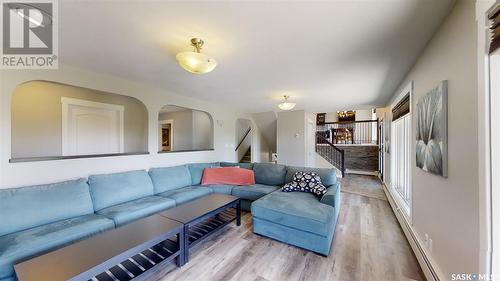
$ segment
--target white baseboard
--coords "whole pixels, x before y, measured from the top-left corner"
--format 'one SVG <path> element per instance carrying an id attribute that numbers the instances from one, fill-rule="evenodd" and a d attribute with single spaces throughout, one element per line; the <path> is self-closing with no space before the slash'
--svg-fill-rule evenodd
<path id="1" fill-rule="evenodd" d="M 416 257 L 427 280 L 434 281 L 448 280 L 441 271 L 434 260 L 425 247 L 423 242 L 415 231 L 411 224 L 398 206 L 387 186 L 383 182 L 384 191 L 387 197 L 393 211 L 409 243 Z"/>

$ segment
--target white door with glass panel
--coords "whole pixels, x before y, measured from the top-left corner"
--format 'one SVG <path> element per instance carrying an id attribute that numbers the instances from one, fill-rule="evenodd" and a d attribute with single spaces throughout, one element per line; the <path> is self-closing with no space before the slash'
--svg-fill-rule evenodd
<path id="1" fill-rule="evenodd" d="M 111 104 L 93 102 L 85 100 L 66 98 L 61 98 L 62 108 L 62 156 L 124 153 L 124 142 L 123 138 L 124 132 L 123 118 L 124 110 L 123 106 Z"/>

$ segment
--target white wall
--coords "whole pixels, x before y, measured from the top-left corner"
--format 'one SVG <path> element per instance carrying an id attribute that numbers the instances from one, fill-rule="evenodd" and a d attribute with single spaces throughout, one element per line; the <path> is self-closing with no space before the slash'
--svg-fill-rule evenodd
<path id="1" fill-rule="evenodd" d="M 361 110 L 356 110 L 355 120 L 358 121 L 372 120 L 372 109 L 365 109 Z"/>
<path id="2" fill-rule="evenodd" d="M 201 111 L 193 110 L 192 113 L 192 123 L 193 149 L 211 149 L 213 146 L 213 128 L 212 121 L 210 120 L 210 116 L 206 113 Z"/>
<path id="3" fill-rule="evenodd" d="M 260 132 L 269 150 L 268 152 L 276 152 L 277 142 L 277 116 L 275 112 L 263 112 L 259 113 L 251 113 L 253 123 L 257 126 L 256 127 Z"/>
<path id="4" fill-rule="evenodd" d="M 305 135 L 306 115 L 303 110 L 299 110 L 295 111 L 291 111 L 279 112 L 277 115 L 277 143 L 278 163 L 280 164 L 296 166 L 305 166 L 306 158 L 306 140 Z"/>
<path id="5" fill-rule="evenodd" d="M 394 95 L 396 95 L 413 79 L 414 87 L 412 104 L 414 109 L 417 101 L 442 80 L 448 80 L 448 175 L 448 179 L 424 172 L 415 166 L 415 148 L 412 144 L 412 166 L 413 206 L 412 225 L 422 242 L 426 232 L 433 241 L 433 249 L 428 251 L 445 278 L 450 279 L 452 273 L 474 273 L 479 271 L 479 206 L 478 191 L 477 86 L 476 30 L 474 10 L 474 1 L 459 0 L 451 12 L 423 52 Z M 416 111 L 412 110 L 412 128 L 414 133 L 416 126 Z M 385 180 L 391 177 L 386 174 Z"/>
<path id="6" fill-rule="evenodd" d="M 172 138 L 172 151 L 188 150 L 192 150 L 194 146 L 192 141 L 194 140 L 193 135 L 194 128 L 193 127 L 193 110 L 187 109 L 189 110 L 184 110 L 178 111 L 161 113 L 159 116 L 159 121 L 171 120 L 173 121 Z"/>
<path id="7" fill-rule="evenodd" d="M 91 174 L 116 172 L 137 169 L 144 169 L 157 166 L 170 166 L 187 163 L 213 161 L 236 161 L 234 133 L 235 129 L 235 119 L 240 118 L 250 118 L 245 114 L 239 114 L 236 109 L 232 110 L 225 106 L 202 101 L 172 93 L 165 89 L 160 89 L 143 84 L 104 74 L 80 69 L 61 64 L 58 70 L 43 71 L 37 70 L 1 70 L 0 76 L 0 187 L 3 188 L 34 184 L 46 183 L 87 176 Z M 11 156 L 11 133 L 10 112 L 11 97 L 17 85 L 32 80 L 46 80 L 135 97 L 144 103 L 148 109 L 149 127 L 148 148 L 151 155 L 121 156 L 117 157 L 95 158 L 19 163 L 8 163 Z M 214 120 L 214 151 L 158 154 L 158 113 L 164 104 L 174 104 L 179 106 L 201 110 L 210 113 Z"/>

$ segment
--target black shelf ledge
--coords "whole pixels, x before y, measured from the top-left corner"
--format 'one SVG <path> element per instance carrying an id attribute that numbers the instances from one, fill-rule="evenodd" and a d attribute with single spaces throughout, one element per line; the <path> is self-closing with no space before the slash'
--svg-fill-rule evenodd
<path id="1" fill-rule="evenodd" d="M 147 152 L 135 152 L 131 153 L 124 153 L 104 154 L 86 155 L 64 156 L 59 156 L 37 157 L 15 158 L 9 159 L 9 163 L 20 163 L 26 162 L 49 161 L 59 160 L 76 159 L 94 158 L 109 157 L 126 156 L 143 155 L 148 155 L 151 153 Z"/>

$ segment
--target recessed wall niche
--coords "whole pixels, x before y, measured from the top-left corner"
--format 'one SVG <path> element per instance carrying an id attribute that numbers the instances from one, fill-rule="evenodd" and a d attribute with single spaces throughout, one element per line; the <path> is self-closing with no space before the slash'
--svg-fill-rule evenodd
<path id="1" fill-rule="evenodd" d="M 209 113 L 203 111 L 171 105 L 165 105 L 160 111 L 158 121 L 159 138 L 158 143 L 160 153 L 166 152 L 185 151 L 213 150 L 213 120 Z"/>
<path id="2" fill-rule="evenodd" d="M 13 160 L 19 160 L 28 159 L 32 160 L 52 158 L 79 157 L 115 154 L 138 154 L 148 152 L 148 114 L 145 105 L 140 101 L 132 97 L 63 84 L 46 81 L 31 81 L 19 85 L 15 90 L 12 96 L 11 111 L 11 156 Z"/>

